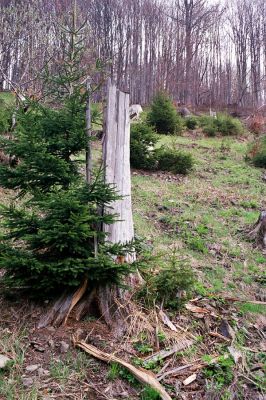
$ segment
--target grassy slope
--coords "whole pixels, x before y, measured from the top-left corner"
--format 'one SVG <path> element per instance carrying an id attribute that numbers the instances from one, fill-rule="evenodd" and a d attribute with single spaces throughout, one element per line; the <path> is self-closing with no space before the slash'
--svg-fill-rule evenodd
<path id="1" fill-rule="evenodd" d="M 205 283 L 212 292 L 224 290 L 253 297 L 257 290 L 257 285 L 254 279 L 255 275 L 262 275 L 266 260 L 260 250 L 256 250 L 246 239 L 242 230 L 255 223 L 260 209 L 265 208 L 266 186 L 261 179 L 262 171 L 248 165 L 244 160 L 247 144 L 245 140 L 214 138 L 200 138 L 180 137 L 174 138 L 165 136 L 161 138 L 161 142 L 192 153 L 197 163 L 192 174 L 179 181 L 173 180 L 168 181 L 165 176 L 133 174 L 133 190 L 134 216 L 137 233 L 153 242 L 156 249 L 169 246 L 176 246 L 182 255 L 189 257 L 201 281 Z M 168 210 L 158 212 L 158 205 L 166 206 Z"/>
<path id="2" fill-rule="evenodd" d="M 259 293 L 263 290 L 256 278 L 262 276 L 266 260 L 261 251 L 254 248 L 246 239 L 243 231 L 256 221 L 260 209 L 265 208 L 266 186 L 261 179 L 262 172 L 245 163 L 244 158 L 247 146 L 247 140 L 237 139 L 206 138 L 186 136 L 173 138 L 162 136 L 160 143 L 168 144 L 192 153 L 196 162 L 195 169 L 188 177 L 180 178 L 170 177 L 166 174 L 133 172 L 132 181 L 133 204 L 136 233 L 153 243 L 155 251 L 177 246 L 180 255 L 189 258 L 199 281 L 197 292 L 203 295 L 222 291 L 251 299 L 260 299 Z M 8 324 L 4 321 L 12 316 L 12 309 L 7 309 L 4 301 L 1 306 L 4 322 L 0 330 L 0 345 L 3 353 L 12 356 L 16 361 L 11 373 L 0 377 L 0 398 L 34 400 L 45 398 L 44 393 L 51 391 L 55 397 L 68 393 L 72 399 L 96 398 L 94 393 L 86 395 L 84 391 L 84 377 L 88 374 L 90 380 L 100 387 L 110 387 L 110 380 L 104 366 L 74 350 L 64 357 L 53 350 L 46 349 L 44 355 L 29 350 L 29 336 L 24 333 L 24 337 L 20 337 L 18 333 L 5 328 Z M 25 365 L 39 363 L 49 371 L 46 388 L 45 378 L 40 379 L 45 385 L 32 384 L 29 388 L 22 385 L 22 376 L 32 376 L 25 372 Z M 185 363 L 202 356 L 203 346 L 207 355 L 214 349 L 209 349 L 207 340 L 202 346 L 197 344 L 181 354 Z M 249 319 L 248 311 L 255 311 L 263 313 L 265 308 L 242 305 L 243 318 Z M 196 335 L 203 332 L 197 319 L 190 316 L 190 328 Z M 227 348 L 218 343 L 215 349 L 222 355 Z M 237 336 L 238 343 L 245 331 L 241 331 L 242 319 Z M 2 201 L 9 197 L 7 191 L 1 191 Z M 64 339 L 68 340 L 70 332 L 64 330 Z M 40 336 L 44 346 L 48 338 Z M 28 323 L 24 326 L 29 330 L 31 325 Z M 53 337 L 57 346 L 58 337 Z M 88 329 L 86 321 L 83 328 Z M 81 385 L 79 394 L 77 385 Z"/>

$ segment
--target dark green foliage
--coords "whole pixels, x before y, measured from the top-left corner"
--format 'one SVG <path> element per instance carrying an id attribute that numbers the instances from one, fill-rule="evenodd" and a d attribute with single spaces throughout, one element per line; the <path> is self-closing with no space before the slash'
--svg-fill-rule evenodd
<path id="1" fill-rule="evenodd" d="M 130 245 L 125 246 L 104 244 L 104 233 L 98 230 L 102 223 L 109 224 L 113 222 L 115 217 L 109 214 L 98 214 L 98 210 L 113 200 L 117 197 L 112 188 L 99 181 L 89 186 L 83 185 L 72 189 L 56 191 L 34 200 L 31 204 L 31 211 L 27 211 L 25 207 L 20 209 L 13 207 L 1 210 L 5 221 L 4 229 L 8 232 L 2 241 L 0 247 L 0 267 L 5 270 L 3 281 L 8 287 L 13 286 L 29 287 L 32 293 L 41 290 L 42 296 L 69 287 L 78 287 L 86 275 L 91 286 L 95 286 L 114 283 L 119 283 L 122 277 L 134 269 L 134 265 L 116 264 L 111 255 L 118 254 L 122 255 L 130 250 Z M 95 255 L 95 239 L 98 244 L 98 251 Z"/>
<path id="2" fill-rule="evenodd" d="M 266 168 L 266 151 L 262 152 L 261 152 L 256 155 L 253 159 L 253 164 L 257 167 L 262 168 Z"/>
<path id="3" fill-rule="evenodd" d="M 263 136 L 263 137 L 256 141 L 251 147 L 248 154 L 247 159 L 251 161 L 254 165 L 254 166 L 262 168 L 266 168 L 266 136 Z"/>
<path id="4" fill-rule="evenodd" d="M 193 166 L 193 159 L 191 154 L 183 152 L 179 150 L 171 149 L 166 147 L 162 147 L 156 151 L 156 157 L 158 160 L 158 169 L 160 170 L 167 171 L 171 172 L 175 174 L 182 174 L 186 175 L 192 170 Z"/>
<path id="5" fill-rule="evenodd" d="M 119 250 L 119 254 L 123 253 L 124 248 L 110 245 L 103 245 L 105 234 L 98 229 L 99 224 L 109 224 L 114 222 L 114 216 L 108 214 L 98 215 L 98 209 L 104 204 L 108 204 L 118 197 L 112 189 L 99 181 L 91 185 L 83 184 L 72 189 L 56 191 L 33 202 L 31 211 L 11 207 L 2 210 L 2 214 L 5 218 L 5 226 L 9 231 L 0 247 L 0 268 L 5 268 L 4 282 L 11 286 L 30 286 L 32 291 L 41 289 L 43 293 L 51 292 L 63 287 L 75 287 L 79 285 L 84 277 L 87 276 L 92 286 L 108 283 L 118 283 L 120 277 L 129 272 L 129 266 L 115 263 L 111 256 Z M 95 237 L 99 245 L 97 256 L 94 251 Z"/>
<path id="6" fill-rule="evenodd" d="M 175 134 L 182 131 L 182 122 L 181 117 L 179 117 L 173 104 L 170 98 L 164 93 L 160 92 L 155 97 L 151 105 L 151 109 L 147 116 L 147 121 L 150 125 L 155 127 L 156 131 L 161 134 Z"/>
<path id="7" fill-rule="evenodd" d="M 130 141 L 130 158 L 131 166 L 134 168 L 149 170 L 156 169 L 156 158 L 154 154 L 153 148 L 157 142 L 158 138 L 151 127 L 146 124 L 142 123 L 138 123 L 134 124 L 131 124 Z"/>
<path id="8" fill-rule="evenodd" d="M 0 98 L 0 134 L 7 133 L 10 129 L 12 121 L 12 109 L 6 106 L 2 100 Z"/>
<path id="9" fill-rule="evenodd" d="M 229 136 L 242 134 L 245 130 L 241 121 L 226 114 L 218 114 L 216 118 L 209 116 L 204 115 L 199 118 L 199 125 L 203 128 L 203 132 L 207 134 L 208 136 L 213 137 L 219 133 L 224 136 Z"/>
<path id="10" fill-rule="evenodd" d="M 225 114 L 218 114 L 216 119 L 215 120 L 215 124 L 217 127 L 218 132 L 225 136 L 238 135 L 244 132 L 244 128 L 240 120 L 238 119 Z"/>
<path id="11" fill-rule="evenodd" d="M 175 309 L 180 307 L 187 298 L 188 292 L 186 294 L 183 298 L 180 292 L 185 291 L 189 291 L 193 285 L 194 281 L 194 275 L 191 269 L 184 263 L 177 260 L 171 260 L 171 263 L 169 267 L 161 270 L 154 278 L 154 288 L 156 288 L 157 296 L 158 301 L 163 302 L 166 307 Z"/>
<path id="12" fill-rule="evenodd" d="M 88 71 L 80 69 L 81 50 L 80 43 L 77 39 L 77 33 L 70 29 L 69 49 L 65 54 L 65 62 L 60 65 L 58 75 L 48 73 L 45 79 L 48 97 L 46 105 L 28 99 L 28 111 L 21 108 L 16 111 L 17 124 L 10 138 L 2 138 L 0 146 L 7 153 L 15 156 L 20 160 L 15 169 L 3 164 L 0 168 L 0 186 L 15 190 L 20 202 L 9 207 L 1 207 L 1 223 L 4 231 L 0 245 L 0 266 L 5 272 L 1 280 L 8 287 L 27 287 L 32 295 L 36 294 L 40 296 L 60 292 L 67 288 L 77 288 L 87 278 L 91 287 L 115 283 L 118 284 L 123 276 L 134 269 L 134 264 L 115 264 L 113 255 L 122 255 L 132 250 L 133 243 L 125 245 L 105 243 L 105 235 L 102 231 L 102 224 L 112 224 L 117 217 L 106 212 L 105 206 L 118 198 L 113 188 L 103 182 L 100 171 L 88 185 L 80 170 L 80 165 L 75 159 L 79 152 L 85 153 L 89 143 L 86 133 L 85 118 L 86 101 L 88 93 L 83 83 Z"/>
<path id="13" fill-rule="evenodd" d="M 158 272 L 150 271 L 145 276 L 146 281 L 139 293 L 139 295 L 143 300 L 146 305 L 150 306 L 154 305 L 154 301 L 158 303 L 163 303 L 166 308 L 179 309 L 183 304 L 190 297 L 192 289 L 195 283 L 194 274 L 191 268 L 186 261 L 179 260 L 175 251 L 164 259 L 160 269 Z"/>
<path id="14" fill-rule="evenodd" d="M 193 130 L 196 129 L 197 125 L 198 125 L 198 121 L 196 117 L 194 116 L 189 116 L 184 119 L 185 125 L 189 130 Z"/>
<path id="15" fill-rule="evenodd" d="M 190 172 L 193 166 L 193 160 L 190 154 L 179 151 L 162 146 L 160 148 L 154 149 L 154 147 L 158 141 L 158 137 L 154 133 L 151 127 L 143 123 L 133 124 L 131 126 L 130 154 L 131 166 L 135 168 L 149 170 L 159 170 L 168 171 L 175 174 L 186 174 Z"/>
<path id="16" fill-rule="evenodd" d="M 59 110 L 54 110 L 43 106 L 36 102 L 31 102 L 29 111 L 25 113 L 22 108 L 16 113 L 17 125 L 12 137 L 9 139 L 2 139 L 0 145 L 6 154 L 11 154 L 21 160 L 16 168 L 8 168 L 5 166 L 0 166 L 0 184 L 5 187 L 19 190 L 23 193 L 27 192 L 32 194 L 36 192 L 45 192 L 55 185 L 59 185 L 65 188 L 67 188 L 73 180 L 78 178 L 78 164 L 73 160 L 73 156 L 85 149 L 87 141 L 85 126 L 85 105 L 81 98 L 78 94 L 74 94 L 71 99 L 68 99 Z"/>

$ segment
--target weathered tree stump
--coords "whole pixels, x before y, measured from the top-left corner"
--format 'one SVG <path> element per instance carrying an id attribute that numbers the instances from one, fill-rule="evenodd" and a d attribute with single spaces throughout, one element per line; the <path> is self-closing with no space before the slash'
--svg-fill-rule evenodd
<path id="1" fill-rule="evenodd" d="M 119 91 L 109 80 L 108 87 L 106 121 L 106 129 L 103 147 L 103 157 L 105 173 L 105 182 L 109 184 L 113 184 L 119 195 L 121 195 L 121 199 L 117 200 L 111 205 L 110 212 L 119 215 L 119 220 L 110 225 L 105 225 L 103 229 L 107 234 L 107 240 L 113 243 L 127 243 L 133 241 L 134 235 L 131 196 L 130 150 L 130 129 L 129 106 L 129 94 Z M 119 337 L 126 329 L 126 321 L 131 312 L 130 308 L 131 293 L 127 290 L 123 290 L 117 287 L 105 287 L 98 290 L 98 300 L 100 310 L 106 322 Z M 129 254 L 122 258 L 118 258 L 116 262 L 132 262 L 136 259 L 134 254 Z M 132 287 L 138 283 L 139 279 L 137 275 L 131 275 L 128 279 L 127 283 Z"/>
<path id="2" fill-rule="evenodd" d="M 105 225 L 103 229 L 107 234 L 108 241 L 115 243 L 126 243 L 132 241 L 134 234 L 131 198 L 131 183 L 130 160 L 130 132 L 129 109 L 129 94 L 117 90 L 115 85 L 109 82 L 108 89 L 106 121 L 106 129 L 103 147 L 103 156 L 105 175 L 105 182 L 114 186 L 117 192 L 122 198 L 113 202 L 110 208 L 110 213 L 119 215 L 119 220 L 110 225 Z"/>
<path id="3" fill-rule="evenodd" d="M 252 230 L 248 233 L 248 237 L 253 240 L 259 245 L 260 245 L 264 248 L 266 248 L 266 212 L 265 210 L 261 212 L 259 217 L 255 225 L 254 225 Z"/>

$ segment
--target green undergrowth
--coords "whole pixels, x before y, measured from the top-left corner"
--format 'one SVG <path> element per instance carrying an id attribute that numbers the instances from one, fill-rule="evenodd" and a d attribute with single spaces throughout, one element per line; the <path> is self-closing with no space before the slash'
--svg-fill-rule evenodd
<path id="1" fill-rule="evenodd" d="M 165 145 L 190 152 L 195 160 L 195 168 L 189 176 L 176 181 L 156 174 L 146 175 L 133 174 L 133 207 L 136 232 L 154 246 L 156 252 L 174 247 L 178 249 L 178 256 L 188 258 L 200 282 L 196 283 L 196 291 L 203 293 L 215 293 L 223 291 L 241 294 L 252 299 L 261 285 L 261 278 L 266 260 L 260 249 L 254 248 L 252 243 L 248 241 L 245 232 L 257 220 L 260 210 L 265 208 L 266 186 L 261 179 L 261 171 L 246 163 L 245 156 L 248 145 L 248 137 L 240 141 L 236 138 L 196 138 L 188 136 L 173 137 L 169 136 L 162 136 L 157 146 Z"/>

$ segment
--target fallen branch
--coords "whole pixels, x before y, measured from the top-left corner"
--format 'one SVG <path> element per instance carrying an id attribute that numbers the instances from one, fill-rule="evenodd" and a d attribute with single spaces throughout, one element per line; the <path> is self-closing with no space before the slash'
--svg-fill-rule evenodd
<path id="1" fill-rule="evenodd" d="M 144 363 L 152 361 L 156 361 L 164 359 L 170 356 L 175 353 L 185 349 L 186 348 L 190 346 L 195 342 L 192 340 L 185 339 L 185 340 L 175 344 L 171 349 L 167 350 L 162 350 L 156 353 L 151 356 L 147 357 L 144 361 Z"/>
<path id="2" fill-rule="evenodd" d="M 190 311 L 194 313 L 205 314 L 210 314 L 210 311 L 204 308 L 196 306 L 190 303 L 186 303 L 188 304 L 185 304 L 185 308 Z"/>
<path id="3" fill-rule="evenodd" d="M 111 354 L 106 353 L 102 351 L 91 345 L 90 345 L 83 341 L 76 341 L 73 337 L 74 346 L 78 347 L 84 350 L 84 351 L 98 359 L 99 359 L 108 363 L 113 362 L 117 363 L 128 369 L 141 383 L 146 384 L 150 386 L 156 390 L 160 395 L 163 400 L 172 400 L 171 398 L 162 386 L 155 377 L 153 373 L 149 372 L 149 373 L 136 367 L 129 363 Z"/>
<path id="4" fill-rule="evenodd" d="M 221 334 L 217 333 L 219 332 L 214 332 L 210 331 L 209 334 L 210 336 L 219 338 L 225 341 L 229 342 L 231 341 L 230 339 L 226 337 Z"/>
<path id="5" fill-rule="evenodd" d="M 162 370 L 157 374 L 157 378 L 159 382 L 160 381 L 168 376 L 172 375 L 176 375 L 181 371 L 185 370 L 186 369 L 191 369 L 194 371 L 196 371 L 205 367 L 205 366 L 209 364 L 205 362 L 201 363 L 197 363 L 201 361 L 201 358 L 199 358 L 192 363 L 177 367 L 162 374 L 162 373 L 165 369 L 166 368 L 162 368 Z M 213 363 L 217 361 L 218 357 L 216 355 L 211 359 L 210 363 Z"/>
<path id="6" fill-rule="evenodd" d="M 157 378 L 158 380 L 159 381 L 160 381 L 167 377 L 168 376 L 172 375 L 176 375 L 177 373 L 181 371 L 189 368 L 195 364 L 188 364 L 186 365 L 182 365 L 184 366 L 177 367 L 171 370 L 166 372 Z"/>
<path id="7" fill-rule="evenodd" d="M 264 301 L 259 301 L 246 299 L 242 299 L 234 297 L 225 297 L 219 296 L 221 297 L 225 300 L 227 301 L 238 302 L 242 302 L 246 303 L 262 305 L 266 305 L 266 302 Z"/>

